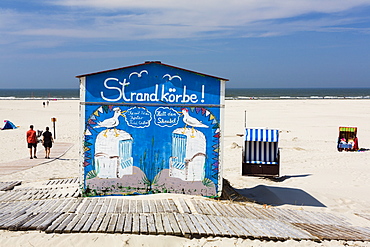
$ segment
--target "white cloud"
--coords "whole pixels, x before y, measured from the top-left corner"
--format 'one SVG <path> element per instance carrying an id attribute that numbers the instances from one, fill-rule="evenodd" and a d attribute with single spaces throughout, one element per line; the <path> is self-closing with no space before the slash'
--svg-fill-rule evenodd
<path id="1" fill-rule="evenodd" d="M 11 36 L 34 37 L 56 37 L 68 39 L 73 38 L 82 39 L 86 38 L 95 39 L 119 40 L 173 38 L 251 37 L 265 37 L 281 35 L 298 31 L 345 31 L 349 29 L 339 29 L 340 25 L 351 24 L 361 20 L 333 15 L 333 13 L 343 13 L 357 7 L 370 5 L 370 0 L 286 0 L 282 1 L 270 0 L 196 0 L 109 0 L 57 0 L 44 2 L 53 10 L 53 15 L 46 11 L 34 12 L 16 12 L 16 10 L 8 10 L 0 9 L 0 42 L 2 43 Z M 301 18 L 287 21 L 286 18 L 293 18 L 312 13 L 329 14 L 325 17 L 310 19 Z M 359 29 L 360 32 L 367 32 L 367 29 Z"/>

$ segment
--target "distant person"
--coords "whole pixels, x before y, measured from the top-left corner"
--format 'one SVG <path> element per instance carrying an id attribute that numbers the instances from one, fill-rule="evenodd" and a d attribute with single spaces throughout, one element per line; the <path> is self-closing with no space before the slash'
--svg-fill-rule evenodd
<path id="1" fill-rule="evenodd" d="M 42 143 L 43 141 L 43 145 L 45 148 L 45 158 L 50 159 L 50 150 L 52 147 L 52 143 L 54 142 L 51 131 L 50 133 L 49 131 L 49 127 L 46 127 L 46 131 L 43 134 L 43 138 Z"/>
<path id="2" fill-rule="evenodd" d="M 43 102 L 43 106 L 45 109 L 45 102 Z"/>
<path id="3" fill-rule="evenodd" d="M 354 151 L 358 151 L 359 149 L 358 140 L 357 136 L 354 135 L 353 138 L 354 144 L 353 149 Z"/>
<path id="4" fill-rule="evenodd" d="M 47 106 L 49 106 L 49 99 L 47 102 Z"/>
<path id="5" fill-rule="evenodd" d="M 27 131 L 26 136 L 29 150 L 30 154 L 30 159 L 37 158 L 36 154 L 37 146 L 37 142 L 36 131 L 32 129 L 35 127 L 32 125 L 30 125 L 30 129 Z M 32 153 L 32 147 L 33 149 L 33 156 Z"/>

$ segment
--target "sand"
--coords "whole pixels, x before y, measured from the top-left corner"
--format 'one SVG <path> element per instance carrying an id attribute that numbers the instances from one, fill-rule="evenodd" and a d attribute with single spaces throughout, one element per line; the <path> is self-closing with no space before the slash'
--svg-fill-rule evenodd
<path id="1" fill-rule="evenodd" d="M 360 152 L 337 152 L 336 145 L 339 125 L 358 126 L 359 148 L 370 148 L 370 100 L 324 100 L 256 100 L 238 101 L 228 100 L 225 107 L 224 158 L 223 175 L 238 192 L 260 203 L 269 206 L 327 212 L 344 215 L 361 225 L 370 226 L 370 222 L 355 217 L 355 213 L 370 214 L 370 195 L 370 151 Z M 43 107 L 41 100 L 0 100 L 0 120 L 11 120 L 19 129 L 0 131 L 0 163 L 28 157 L 28 152 L 25 136 L 30 124 L 34 125 L 35 129 L 44 130 L 48 125 L 53 133 L 52 117 L 57 118 L 56 127 L 56 141 L 76 143 L 61 159 L 23 171 L 0 177 L 0 181 L 22 180 L 28 186 L 53 178 L 70 178 L 79 176 L 78 158 L 79 138 L 79 100 L 65 100 L 51 101 L 48 107 Z M 211 238 L 191 239 L 167 236 L 148 236 L 119 234 L 46 234 L 42 232 L 16 232 L 0 231 L 0 246 L 109 246 L 176 246 L 319 246 L 336 246 L 345 244 L 355 246 L 369 246 L 370 243 L 334 241 L 326 241 L 319 243 L 308 241 L 290 241 L 280 242 L 227 238 Z M 245 124 L 249 127 L 264 127 L 280 129 L 281 179 L 277 180 L 241 176 L 241 163 L 243 139 L 237 134 L 243 134 Z M 247 111 L 246 123 L 244 115 Z"/>

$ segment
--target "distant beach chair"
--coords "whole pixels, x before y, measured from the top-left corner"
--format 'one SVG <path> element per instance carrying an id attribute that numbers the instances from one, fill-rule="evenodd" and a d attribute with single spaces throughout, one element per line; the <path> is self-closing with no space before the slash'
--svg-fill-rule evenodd
<path id="1" fill-rule="evenodd" d="M 355 151 L 359 150 L 358 140 L 357 135 L 357 127 L 341 127 L 343 126 L 339 127 L 339 135 L 337 143 L 337 150 L 340 152 L 344 150 L 345 151 Z"/>
<path id="2" fill-rule="evenodd" d="M 275 129 L 263 129 L 247 128 L 245 134 L 245 143 L 243 152 L 242 171 L 242 175 L 253 176 L 272 176 L 274 177 L 279 176 L 280 164 L 280 152 L 278 146 L 279 131 Z"/>

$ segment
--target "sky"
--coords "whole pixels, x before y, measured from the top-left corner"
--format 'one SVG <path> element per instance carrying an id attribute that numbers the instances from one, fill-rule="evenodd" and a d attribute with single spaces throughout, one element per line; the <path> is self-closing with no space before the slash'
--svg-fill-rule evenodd
<path id="1" fill-rule="evenodd" d="M 79 82 L 75 76 L 95 72 L 138 64 L 148 61 L 156 61 L 194 71 L 229 79 L 227 88 L 295 88 L 370 87 L 370 0 L 199 0 L 16 0 L 0 0 L 0 89 L 57 88 L 79 88 Z"/>

